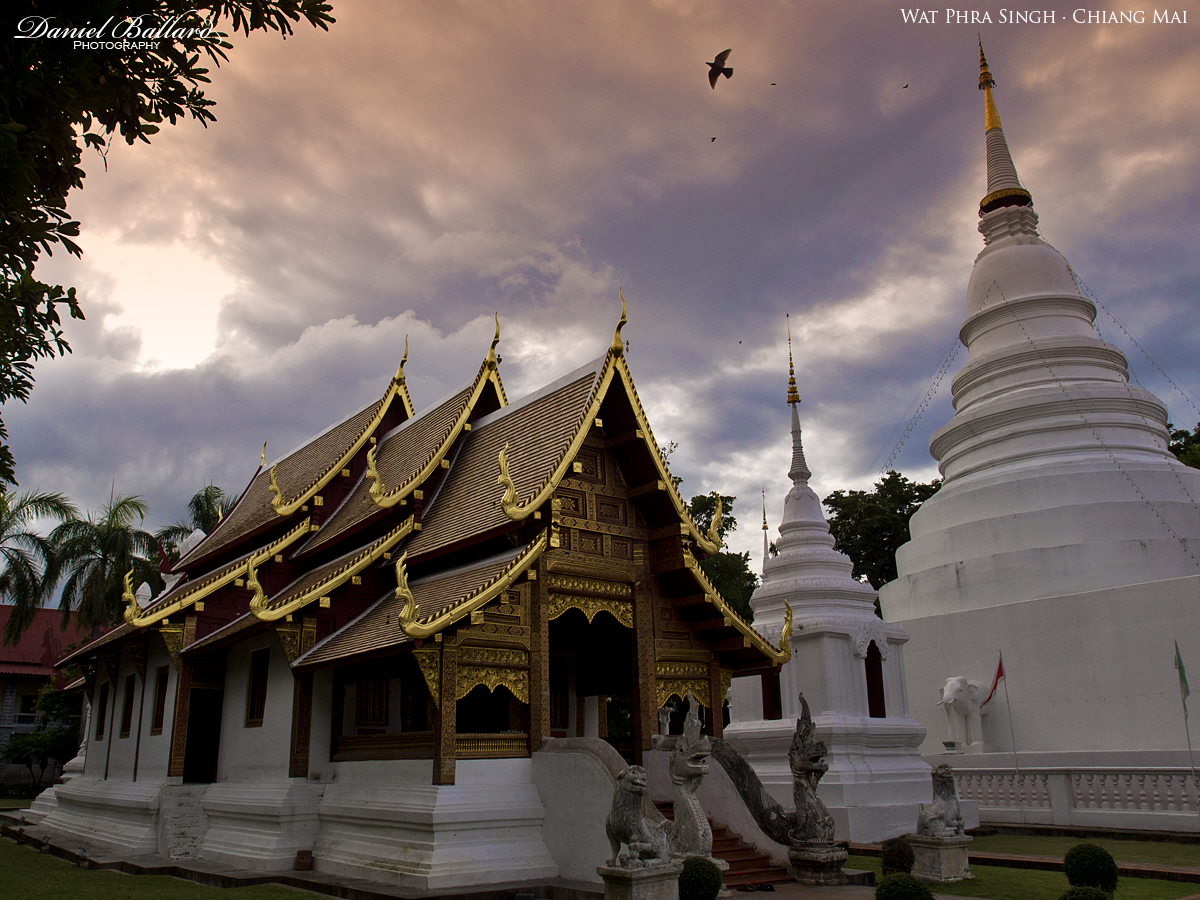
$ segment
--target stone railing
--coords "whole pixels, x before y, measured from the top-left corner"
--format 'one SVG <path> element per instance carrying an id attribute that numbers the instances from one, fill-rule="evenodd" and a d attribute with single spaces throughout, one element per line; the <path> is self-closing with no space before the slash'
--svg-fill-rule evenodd
<path id="1" fill-rule="evenodd" d="M 1099 767 L 1083 766 L 1012 768 L 970 767 L 960 756 L 955 774 L 960 798 L 979 802 L 980 824 L 1040 824 L 1079 827 L 1105 827 L 1200 832 L 1200 792 L 1188 767 Z"/>

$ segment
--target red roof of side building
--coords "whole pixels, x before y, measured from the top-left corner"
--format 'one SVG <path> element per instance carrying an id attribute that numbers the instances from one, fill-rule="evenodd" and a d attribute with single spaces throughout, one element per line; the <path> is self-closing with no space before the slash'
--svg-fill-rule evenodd
<path id="1" fill-rule="evenodd" d="M 48 679 L 55 677 L 55 665 L 68 651 L 68 645 L 82 645 L 90 641 L 90 633 L 86 630 L 79 629 L 72 619 L 65 632 L 61 629 L 62 613 L 56 609 L 38 609 L 32 623 L 16 645 L 0 645 L 0 674 L 34 677 L 42 676 Z M 12 611 L 12 606 L 0 604 L 0 634 L 6 627 Z"/>

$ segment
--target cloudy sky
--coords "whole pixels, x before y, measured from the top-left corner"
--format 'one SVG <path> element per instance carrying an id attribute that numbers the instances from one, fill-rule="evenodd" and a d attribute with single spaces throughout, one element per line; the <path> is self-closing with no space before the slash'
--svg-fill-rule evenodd
<path id="1" fill-rule="evenodd" d="M 785 315 L 790 313 L 807 453 L 818 492 L 870 486 L 901 440 L 957 339 L 972 262 L 982 245 L 975 212 L 984 189 L 983 95 L 977 90 L 979 27 L 997 85 L 996 99 L 1020 176 L 1034 197 L 1043 233 L 1155 361 L 1151 362 L 1103 309 L 1097 323 L 1182 426 L 1200 421 L 1200 335 L 1195 217 L 1200 205 L 1200 8 L 1177 7 L 1189 24 L 1075 25 L 1072 5 L 1056 6 L 1052 25 L 1001 25 L 1001 4 L 983 3 L 992 24 L 915 24 L 904 24 L 899 3 L 693 0 L 334 2 L 334 27 L 239 39 L 208 90 L 219 121 L 168 126 L 150 146 L 114 146 L 106 162 L 86 154 L 87 180 L 68 208 L 82 223 L 83 260 L 45 259 L 39 277 L 78 287 L 88 319 L 66 328 L 75 354 L 39 365 L 31 402 L 5 408 L 22 489 L 63 490 L 86 509 L 98 509 L 113 489 L 149 500 L 153 527 L 180 518 L 188 496 L 210 481 L 238 494 L 256 469 L 263 440 L 274 458 L 382 393 L 410 336 L 409 385 L 419 408 L 472 376 L 486 351 L 496 310 L 502 322 L 501 372 L 514 398 L 604 352 L 619 314 L 618 288 L 629 303 L 630 363 L 659 441 L 679 444 L 670 461 L 686 496 L 714 489 L 737 495 L 741 526 L 730 545 L 761 557 L 759 490 L 766 489 L 771 527 L 778 525 L 788 461 Z M 947 376 L 892 463 L 912 478 L 934 477 L 927 436 L 951 416 Z M 704 62 L 729 46 L 734 76 L 710 90 Z"/>

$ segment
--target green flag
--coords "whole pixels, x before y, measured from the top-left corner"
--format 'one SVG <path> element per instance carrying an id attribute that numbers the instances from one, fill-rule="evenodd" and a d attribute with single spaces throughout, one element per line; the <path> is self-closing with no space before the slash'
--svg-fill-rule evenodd
<path id="1" fill-rule="evenodd" d="M 1190 693 L 1186 672 L 1178 646 L 1178 642 L 1175 640 L 1175 652 L 1174 665 L 1178 673 L 1181 697 L 1184 707 L 1185 719 L 1187 715 L 1186 701 Z"/>

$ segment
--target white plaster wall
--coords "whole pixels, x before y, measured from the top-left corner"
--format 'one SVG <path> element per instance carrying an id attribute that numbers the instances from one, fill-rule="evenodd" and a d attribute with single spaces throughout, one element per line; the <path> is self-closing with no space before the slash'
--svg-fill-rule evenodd
<path id="1" fill-rule="evenodd" d="M 146 693 L 141 725 L 141 743 L 138 766 L 137 781 L 162 783 L 166 781 L 175 712 L 175 703 L 178 684 L 178 673 L 161 638 L 155 634 L 151 639 L 146 668 Z M 155 683 L 157 671 L 160 666 L 167 666 L 168 682 L 162 734 L 152 735 Z M 135 728 L 138 721 L 135 714 Z"/>
<path id="2" fill-rule="evenodd" d="M 110 707 L 110 717 L 106 727 L 104 755 L 108 756 L 107 779 L 113 781 L 132 781 L 139 714 L 139 707 L 143 701 L 143 683 L 136 673 L 128 652 L 122 651 L 116 684 L 110 686 L 110 692 L 115 688 L 115 704 Z M 129 735 L 125 738 L 120 736 L 126 682 L 128 675 L 134 675 L 134 700 Z M 100 769 L 100 777 L 104 778 L 104 769 Z M 111 741 L 111 753 L 108 745 Z"/>
<path id="3" fill-rule="evenodd" d="M 228 647 L 217 782 L 261 783 L 288 778 L 294 678 L 282 648 L 274 632 L 267 632 Z M 270 649 L 266 702 L 262 726 L 246 727 L 245 718 L 251 652 L 265 647 Z"/>
<path id="4" fill-rule="evenodd" d="M 106 701 L 107 707 L 106 725 L 102 741 L 96 739 L 97 720 L 100 713 L 98 705 L 100 701 L 103 685 L 109 682 L 98 675 L 95 687 L 93 716 L 89 724 L 88 743 L 88 751 L 86 755 L 83 777 L 99 780 L 103 779 L 105 771 L 105 759 L 111 737 L 111 720 L 114 714 L 112 693 L 115 686 L 109 683 L 109 695 Z"/>
<path id="5" fill-rule="evenodd" d="M 1007 697 L 1002 685 L 982 722 L 987 750 L 1012 750 L 1014 733 L 1020 751 L 1185 750 L 1186 745 L 1177 675 L 1173 667 L 1174 640 L 1178 640 L 1185 663 L 1200 659 L 1200 634 L 1196 630 L 1200 575 L 1029 601 L 901 622 L 912 636 L 906 662 L 912 714 L 930 730 L 921 750 L 926 754 L 940 753 L 946 734 L 946 719 L 938 703 L 940 689 L 950 675 L 963 675 L 989 686 L 1002 649 L 1007 677 Z"/>
<path id="6" fill-rule="evenodd" d="M 605 864 L 611 851 L 604 826 L 612 805 L 615 780 L 610 770 L 594 754 L 583 752 L 539 752 L 532 755 L 534 779 L 546 811 L 543 831 L 545 842 L 556 862 L 560 877 L 584 882 L 602 883 L 595 867 Z"/>
<path id="7" fill-rule="evenodd" d="M 60 786 L 56 790 L 57 806 L 42 822 L 42 826 L 64 835 L 68 835 L 133 856 L 154 853 L 158 848 L 159 784 L 105 781 L 82 775 Z"/>
<path id="8" fill-rule="evenodd" d="M 318 805 L 325 785 L 312 784 L 300 779 L 286 779 L 268 783 L 251 784 L 240 782 L 210 784 L 201 802 L 209 824 L 200 850 L 203 857 L 232 866 L 263 871 L 285 871 L 294 868 L 297 850 L 312 850 L 318 831 Z"/>

